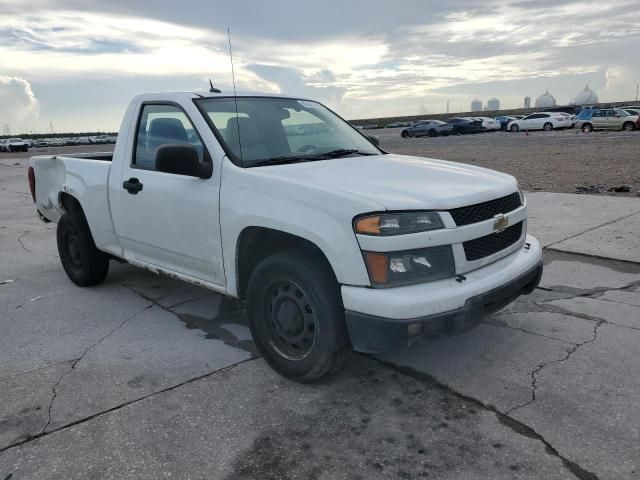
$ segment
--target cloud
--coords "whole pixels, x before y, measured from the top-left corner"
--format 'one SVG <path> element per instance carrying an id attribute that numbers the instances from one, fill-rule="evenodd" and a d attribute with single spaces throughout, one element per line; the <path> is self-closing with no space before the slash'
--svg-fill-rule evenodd
<path id="1" fill-rule="evenodd" d="M 56 91 L 55 105 L 78 106 L 89 98 L 92 108 L 105 108 L 119 92 L 96 95 L 98 81 L 111 81 L 128 95 L 132 85 L 141 91 L 165 90 L 205 84 L 208 77 L 225 90 L 231 86 L 226 27 L 231 26 L 237 89 L 281 92 L 317 98 L 349 117 L 416 114 L 421 106 L 432 112 L 444 111 L 447 100 L 466 109 L 471 99 L 499 97 L 505 108 L 520 106 L 525 95 L 535 97 L 547 88 L 564 104 L 588 82 L 604 101 L 628 96 L 640 77 L 635 65 L 640 65 L 640 10 L 636 0 L 564 0 L 505 0 L 491 5 L 485 0 L 396 0 L 369 0 L 365 7 L 341 1 L 305 2 L 286 0 L 271 2 L 219 2 L 212 9 L 210 0 L 193 0 L 187 8 L 177 8 L 174 1 L 156 0 L 150 10 L 148 0 L 106 0 L 100 3 L 83 0 L 57 0 L 53 10 L 51 0 L 0 0 L 0 73 L 23 78 L 36 85 L 43 103 L 42 116 L 60 124 L 64 109 L 54 110 L 51 98 L 45 96 L 51 89 Z M 86 94 L 83 99 L 73 95 L 79 88 Z M 64 85 L 69 93 L 64 100 Z"/>
<path id="2" fill-rule="evenodd" d="M 0 75 L 0 105 L 2 105 L 2 110 L 0 114 L 0 124 L 9 124 L 13 133 L 22 132 L 31 127 L 38 117 L 39 109 L 39 103 L 32 90 L 30 83 L 23 78 L 11 77 Z"/>

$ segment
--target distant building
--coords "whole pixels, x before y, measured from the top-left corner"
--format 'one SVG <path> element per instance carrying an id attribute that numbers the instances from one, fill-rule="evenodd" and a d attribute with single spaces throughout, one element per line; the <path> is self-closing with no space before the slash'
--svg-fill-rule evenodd
<path id="1" fill-rule="evenodd" d="M 530 96 L 526 96 L 524 99 L 524 108 L 531 108 L 531 98 Z"/>
<path id="2" fill-rule="evenodd" d="M 544 94 L 538 97 L 535 102 L 535 108 L 539 109 L 552 108 L 556 106 L 556 100 L 547 90 Z"/>
<path id="3" fill-rule="evenodd" d="M 494 98 L 489 99 L 487 103 L 487 110 L 490 111 L 495 111 L 500 110 L 500 103 L 499 99 L 498 99 L 494 97 Z"/>
<path id="4" fill-rule="evenodd" d="M 478 111 L 482 111 L 482 101 L 476 99 L 471 102 L 471 111 L 475 112 Z"/>
<path id="5" fill-rule="evenodd" d="M 588 85 L 572 99 L 571 104 L 577 106 L 582 106 L 596 104 L 598 103 L 598 96 L 595 92 L 590 89 Z"/>

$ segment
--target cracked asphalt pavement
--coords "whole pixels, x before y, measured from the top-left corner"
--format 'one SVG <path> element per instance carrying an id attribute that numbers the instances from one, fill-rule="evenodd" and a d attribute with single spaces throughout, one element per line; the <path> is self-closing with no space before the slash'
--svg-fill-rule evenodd
<path id="1" fill-rule="evenodd" d="M 125 265 L 113 263 L 107 282 L 95 288 L 79 289 L 69 282 L 60 266 L 55 245 L 55 225 L 38 221 L 26 185 L 26 157 L 17 155 L 0 157 L 0 405 L 0 480 L 43 479 L 203 478 L 254 479 L 415 478 L 470 479 L 635 479 L 640 474 L 640 199 L 604 198 L 551 193 L 528 193 L 530 212 L 529 230 L 545 244 L 545 272 L 541 287 L 483 321 L 477 328 L 454 337 L 431 339 L 378 356 L 351 355 L 345 370 L 321 384 L 298 385 L 281 378 L 264 364 L 251 340 L 242 303 Z"/>

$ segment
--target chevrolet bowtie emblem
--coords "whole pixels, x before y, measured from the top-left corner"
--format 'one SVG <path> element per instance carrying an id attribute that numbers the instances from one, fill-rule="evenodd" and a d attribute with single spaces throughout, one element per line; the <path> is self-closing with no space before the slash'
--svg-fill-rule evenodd
<path id="1" fill-rule="evenodd" d="M 494 216 L 494 221 L 493 228 L 494 232 L 501 232 L 505 230 L 509 224 L 509 219 L 502 214 L 497 214 L 499 215 Z"/>

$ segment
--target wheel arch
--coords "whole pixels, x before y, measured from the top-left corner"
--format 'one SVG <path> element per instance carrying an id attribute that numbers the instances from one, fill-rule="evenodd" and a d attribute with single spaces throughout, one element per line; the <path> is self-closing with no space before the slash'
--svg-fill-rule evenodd
<path id="1" fill-rule="evenodd" d="M 276 253 L 290 251 L 301 251 L 315 257 L 323 263 L 336 281 L 338 282 L 336 273 L 331 263 L 321 248 L 313 242 L 297 235 L 280 230 L 258 226 L 251 226 L 243 228 L 236 243 L 235 262 L 236 293 L 239 298 L 244 299 L 251 274 L 260 262 L 267 257 Z"/>

